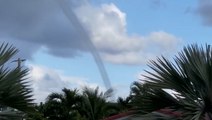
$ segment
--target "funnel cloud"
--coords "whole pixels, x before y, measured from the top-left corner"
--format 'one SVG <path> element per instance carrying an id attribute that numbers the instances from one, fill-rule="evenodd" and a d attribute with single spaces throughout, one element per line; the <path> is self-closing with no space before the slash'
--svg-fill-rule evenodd
<path id="1" fill-rule="evenodd" d="M 65 0 L 61 1 L 62 0 L 58 0 L 58 2 L 60 5 L 64 12 L 64 13 L 70 21 L 70 24 L 71 22 L 73 26 L 74 25 L 78 32 L 82 34 L 82 36 L 85 36 L 86 38 L 87 39 L 83 39 L 86 44 L 86 46 L 87 44 L 90 51 L 93 56 L 98 67 L 100 72 L 106 88 L 109 89 L 113 88 L 112 87 L 108 76 L 102 60 L 94 45 L 91 40 L 90 37 L 85 30 L 79 21 L 77 17 L 74 13 L 71 7 L 69 5 L 71 4 L 68 4 L 69 2 Z"/>

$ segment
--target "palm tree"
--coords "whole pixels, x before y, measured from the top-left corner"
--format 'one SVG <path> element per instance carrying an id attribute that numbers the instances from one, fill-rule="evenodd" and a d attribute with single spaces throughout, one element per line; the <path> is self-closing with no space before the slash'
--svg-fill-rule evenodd
<path id="1" fill-rule="evenodd" d="M 111 114 L 112 114 L 116 111 L 114 106 L 113 105 L 115 104 L 110 103 L 108 100 L 109 97 L 111 97 L 112 91 L 110 89 L 105 92 L 99 92 L 99 88 L 92 89 L 85 87 L 83 91 L 82 100 L 79 111 L 80 115 L 87 119 L 88 120 L 98 120 L 110 115 Z"/>
<path id="2" fill-rule="evenodd" d="M 166 109 L 168 105 L 169 108 L 173 108 L 173 106 L 177 107 L 178 106 L 177 101 L 172 95 L 161 89 L 158 89 L 150 87 L 147 83 L 143 84 L 139 82 L 134 82 L 131 88 L 131 97 L 132 97 L 131 101 L 132 109 L 135 110 L 135 113 L 143 116 L 141 117 L 146 120 L 159 120 L 157 119 L 164 120 L 171 120 L 176 118 L 177 119 L 174 115 L 174 117 L 170 116 L 165 116 L 161 115 L 153 114 L 153 112 L 156 112 L 162 109 Z"/>
<path id="3" fill-rule="evenodd" d="M 135 108 L 142 111 L 144 113 L 148 113 L 162 109 L 167 108 L 182 113 L 178 119 L 189 120 L 212 120 L 212 48 L 210 45 L 206 45 L 206 47 L 199 47 L 196 45 L 192 45 L 187 47 L 184 47 L 183 51 L 176 56 L 172 62 L 163 57 L 159 58 L 155 61 L 151 61 L 149 65 L 152 71 L 145 71 L 149 74 L 146 75 L 143 83 L 135 82 L 131 89 L 132 89 L 132 95 L 134 96 L 133 101 Z"/>
<path id="4" fill-rule="evenodd" d="M 132 106 L 131 105 L 132 96 L 131 95 L 129 96 L 125 97 L 127 98 L 118 97 L 117 102 L 117 107 L 119 110 L 119 112 L 124 112 L 130 110 Z"/>
<path id="5" fill-rule="evenodd" d="M 9 46 L 9 44 L 5 44 L 3 43 L 0 47 L 0 104 L 2 109 L 3 107 L 3 106 L 8 108 L 9 107 L 18 110 L 19 112 L 21 111 L 25 113 L 29 113 L 33 111 L 34 111 L 33 106 L 32 91 L 30 87 L 29 86 L 29 82 L 26 77 L 28 73 L 28 69 L 18 67 L 14 68 L 8 67 L 8 63 L 15 54 L 17 54 L 18 50 L 14 47 L 13 46 Z M 10 112 L 1 112 L 0 114 L 0 118 L 3 119 L 5 119 L 10 116 L 18 116 L 16 115 L 15 115 Z"/>
<path id="6" fill-rule="evenodd" d="M 81 98 L 78 94 L 78 90 L 76 89 L 72 90 L 64 88 L 62 91 L 64 93 L 51 93 L 47 98 L 45 105 L 43 107 L 43 113 L 45 118 L 47 118 L 51 120 L 55 119 L 60 120 L 67 120 L 74 119 L 77 115 L 78 104 L 81 100 Z"/>

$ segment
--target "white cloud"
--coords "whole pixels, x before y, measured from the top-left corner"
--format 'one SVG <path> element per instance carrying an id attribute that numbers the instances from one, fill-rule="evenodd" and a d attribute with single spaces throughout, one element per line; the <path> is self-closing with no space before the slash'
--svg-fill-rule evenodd
<path id="1" fill-rule="evenodd" d="M 29 77 L 31 81 L 33 90 L 33 94 L 34 94 L 33 98 L 34 98 L 36 103 L 43 102 L 44 102 L 46 98 L 49 94 L 53 92 L 57 92 L 61 93 L 61 90 L 64 88 L 73 89 L 77 88 L 81 91 L 85 86 L 90 88 L 94 88 L 99 87 L 99 90 L 102 91 L 106 91 L 106 89 L 104 86 L 100 85 L 97 83 L 90 82 L 87 78 L 78 77 L 68 76 L 63 74 L 63 71 L 55 69 L 50 68 L 43 66 L 32 64 L 28 64 L 30 65 L 26 65 L 30 68 L 30 72 Z M 116 100 L 119 96 L 121 97 L 125 97 L 129 95 L 130 87 L 130 85 L 118 84 L 117 82 L 116 84 L 112 86 L 114 93 L 112 97 L 112 100 Z"/>
<path id="2" fill-rule="evenodd" d="M 176 46 L 177 43 L 178 45 L 177 41 L 178 43 L 180 39 L 176 37 L 175 36 L 170 34 L 163 31 L 158 31 L 160 32 L 152 32 L 148 37 L 147 35 L 147 40 L 150 42 L 147 44 L 152 44 L 150 43 L 156 44 L 162 47 L 162 48 L 171 50 L 175 48 L 172 48 Z"/>
<path id="3" fill-rule="evenodd" d="M 99 84 L 89 82 L 86 78 L 77 77 L 73 77 L 69 76 L 63 74 L 62 71 L 49 68 L 42 66 L 36 65 L 32 65 L 32 63 L 29 67 L 31 71 L 29 76 L 32 82 L 32 86 L 34 93 L 35 102 L 40 102 L 45 100 L 45 99 L 50 93 L 55 92 L 61 92 L 61 90 L 65 87 L 70 89 L 77 88 L 81 89 L 82 88 L 86 86 L 91 87 L 89 88 L 94 88 L 100 85 L 97 85 Z M 101 89 L 104 89 L 104 87 L 101 87 Z"/>
<path id="4" fill-rule="evenodd" d="M 100 7 L 95 7 L 88 4 L 80 7 L 76 9 L 76 13 L 83 24 L 88 31 L 91 37 L 91 39 L 106 61 L 117 64 L 126 64 L 130 65 L 146 63 L 147 60 L 154 58 L 162 53 L 171 53 L 176 50 L 181 40 L 177 37 L 171 34 L 161 31 L 153 32 L 148 35 L 144 36 L 138 35 L 130 35 L 127 33 L 126 26 L 127 25 L 126 20 L 126 14 L 121 11 L 118 7 L 111 3 L 112 4 L 104 4 Z"/>
<path id="5" fill-rule="evenodd" d="M 111 54 L 104 54 L 103 57 L 104 55 L 104 60 L 109 61 L 115 64 L 127 64 L 129 65 L 134 64 L 138 64 L 145 63 L 144 59 L 147 59 L 144 57 L 143 59 L 141 55 L 138 54 L 140 53 L 132 52 L 124 52 L 126 53 L 116 54 L 117 55 Z"/>

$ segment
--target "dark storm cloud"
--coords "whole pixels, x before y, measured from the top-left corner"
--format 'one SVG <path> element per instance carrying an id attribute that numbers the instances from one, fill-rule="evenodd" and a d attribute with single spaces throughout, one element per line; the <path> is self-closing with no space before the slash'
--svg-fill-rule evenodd
<path id="1" fill-rule="evenodd" d="M 90 38 L 90 37 L 77 17 L 74 12 L 74 7 L 82 4 L 84 0 L 22 0 L 2 0 L 0 3 L 0 41 L 6 38 L 10 40 L 10 42 L 12 38 L 14 45 L 21 44 L 18 48 L 24 51 L 26 50 L 27 52 L 21 56 L 25 58 L 30 58 L 39 48 L 43 47 L 52 55 L 63 57 L 71 57 L 75 56 L 78 51 L 84 51 L 89 50 L 93 56 L 101 74 L 102 78 L 105 83 L 107 88 L 111 88 L 110 82 L 106 71 L 103 63 Z M 31 48 L 35 47 L 35 49 Z"/>
<path id="2" fill-rule="evenodd" d="M 202 19 L 203 21 L 203 24 L 208 26 L 212 26 L 212 0 L 199 0 L 199 2 L 197 10 L 198 16 L 199 14 Z"/>
<path id="3" fill-rule="evenodd" d="M 76 51 L 86 51 L 86 45 L 84 45 L 83 39 L 88 39 L 81 35 L 80 36 L 80 32 L 75 29 L 78 26 L 70 24 L 71 23 L 64 14 L 56 0 L 0 0 L 0 41 L 8 42 L 13 44 L 20 49 L 23 56 L 29 59 L 35 51 L 36 52 L 39 48 L 43 47 L 47 48 L 47 49 L 50 54 L 62 57 L 71 57 L 76 55 Z M 76 0 L 72 1 L 71 7 L 74 7 L 84 2 L 76 2 Z"/>

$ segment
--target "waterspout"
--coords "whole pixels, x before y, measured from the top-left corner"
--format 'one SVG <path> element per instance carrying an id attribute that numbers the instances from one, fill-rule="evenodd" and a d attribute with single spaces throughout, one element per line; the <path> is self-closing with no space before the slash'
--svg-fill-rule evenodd
<path id="1" fill-rule="evenodd" d="M 78 26 L 74 28 L 78 29 L 76 30 L 81 32 L 79 33 L 86 37 L 88 39 L 83 39 L 86 45 L 88 45 L 88 47 L 94 59 L 96 64 L 97 64 L 99 70 L 105 86 L 108 89 L 112 89 L 110 80 L 109 79 L 109 78 L 104 65 L 102 60 L 97 50 L 96 49 L 96 48 L 92 42 L 89 35 L 88 35 L 83 26 L 80 22 L 78 18 L 73 11 L 73 10 L 68 1 L 66 0 L 57 0 L 64 13 L 71 23 L 75 26 Z"/>

